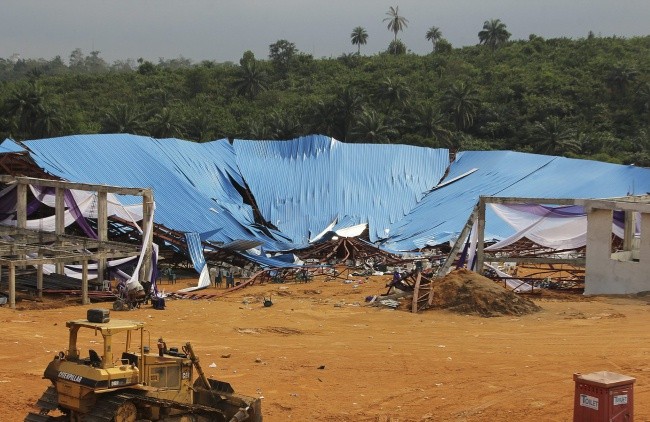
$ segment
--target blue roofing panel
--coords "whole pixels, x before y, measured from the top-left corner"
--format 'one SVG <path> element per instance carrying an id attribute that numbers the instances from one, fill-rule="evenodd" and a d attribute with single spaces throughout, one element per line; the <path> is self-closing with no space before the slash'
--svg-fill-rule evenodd
<path id="1" fill-rule="evenodd" d="M 370 223 L 370 237 L 373 241 L 385 236 L 384 229 L 405 216 L 430 189 L 440 181 L 448 164 L 448 150 L 424 148 L 404 145 L 348 144 L 337 141 L 329 137 L 313 135 L 289 141 L 235 141 L 233 145 L 241 173 L 246 180 L 264 217 L 284 233 L 291 237 L 296 245 L 303 246 L 335 220 L 340 221 L 345 220 L 351 225 Z"/>
<path id="2" fill-rule="evenodd" d="M 228 141 L 216 141 L 202 144 L 175 139 L 159 139 L 123 134 L 105 135 L 80 135 L 30 141 L 25 143 L 30 149 L 37 164 L 54 174 L 71 181 L 133 187 L 149 187 L 153 189 L 156 204 L 155 221 L 173 229 L 186 232 L 214 233 L 206 239 L 227 243 L 239 239 L 259 239 L 270 248 L 278 246 L 273 239 L 259 235 L 259 230 L 247 227 L 252 221 L 252 209 L 243 200 L 231 182 L 244 183 L 234 166 L 234 152 Z M 124 203 L 137 203 L 142 199 L 134 197 L 123 197 Z"/>
<path id="3" fill-rule="evenodd" d="M 472 151 L 459 153 L 446 176 L 448 151 L 402 145 L 346 144 L 324 136 L 310 136 L 288 141 L 256 141 L 236 140 L 232 145 L 224 140 L 202 143 L 119 134 L 115 135 L 81 135 L 24 142 L 37 164 L 49 172 L 71 181 L 137 187 L 153 187 L 156 204 L 155 221 L 176 230 L 199 233 L 202 239 L 226 243 L 242 240 L 259 241 L 267 251 L 300 248 L 335 221 L 337 229 L 367 222 L 371 241 L 386 239 L 382 246 L 392 250 L 407 251 L 453 239 L 461 230 L 480 195 L 516 197 L 598 198 L 650 192 L 650 169 L 508 151 Z M 278 231 L 255 224 L 252 210 L 240 193 L 242 186 L 248 186 L 265 220 L 276 226 Z M 506 237 L 513 229 L 488 213 L 486 232 L 487 237 Z M 19 144 L 5 141 L 1 146 L 8 150 L 23 150 Z M 126 203 L 139 202 L 140 198 L 125 198 Z"/>
<path id="4" fill-rule="evenodd" d="M 650 169 L 591 161 L 506 151 L 473 151 L 459 153 L 445 180 L 450 180 L 473 169 L 478 170 L 462 178 L 431 192 L 403 219 L 391 227 L 391 238 L 385 243 L 387 247 L 397 250 L 411 250 L 452 240 L 458 236 L 480 196 L 547 198 L 597 198 L 623 196 L 630 194 L 643 194 L 650 191 Z M 488 209 L 486 216 L 486 237 L 505 237 L 512 233 L 512 228 L 498 218 Z"/>
<path id="5" fill-rule="evenodd" d="M 0 143 L 0 153 L 6 153 L 25 152 L 26 150 L 25 148 L 16 142 L 10 139 L 6 139 Z"/>

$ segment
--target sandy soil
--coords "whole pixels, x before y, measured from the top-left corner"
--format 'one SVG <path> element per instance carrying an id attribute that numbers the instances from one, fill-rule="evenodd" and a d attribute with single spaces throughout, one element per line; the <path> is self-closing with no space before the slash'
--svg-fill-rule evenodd
<path id="1" fill-rule="evenodd" d="M 146 320 L 153 344 L 158 336 L 163 336 L 170 347 L 192 341 L 208 376 L 230 382 L 239 393 L 262 396 L 264 421 L 568 421 L 572 419 L 575 372 L 612 371 L 638 378 L 634 388 L 636 420 L 650 420 L 650 342 L 648 298 L 623 298 L 567 299 L 560 296 L 534 299 L 543 311 L 528 316 L 483 318 L 438 310 L 417 314 L 365 305 L 364 297 L 384 292 L 385 278 L 373 277 L 362 283 L 317 280 L 304 284 L 271 284 L 249 287 L 223 298 L 208 300 L 168 300 L 164 312 L 148 307 L 126 312 L 112 312 L 112 318 Z M 58 350 L 66 348 L 67 334 L 65 320 L 85 318 L 87 308 L 110 307 L 108 303 L 83 306 L 67 303 L 63 308 L 12 310 L 0 307 L 0 395 L 3 421 L 20 421 L 49 383 L 41 378 L 45 366 Z M 173 286 L 163 285 L 167 290 L 187 286 L 186 279 Z M 262 298 L 272 296 L 273 306 L 263 307 Z M 217 289 L 206 289 L 202 293 L 216 293 Z"/>

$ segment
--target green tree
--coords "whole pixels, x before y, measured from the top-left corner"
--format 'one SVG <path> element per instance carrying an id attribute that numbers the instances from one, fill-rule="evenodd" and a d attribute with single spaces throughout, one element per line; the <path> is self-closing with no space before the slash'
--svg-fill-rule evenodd
<path id="1" fill-rule="evenodd" d="M 576 132 L 562 120 L 556 116 L 551 116 L 546 118 L 543 122 L 537 122 L 532 126 L 531 140 L 534 141 L 534 148 L 536 152 L 553 155 L 559 155 L 569 153 L 575 153 L 579 151 L 581 145 L 576 136 Z"/>
<path id="2" fill-rule="evenodd" d="M 623 97 L 626 95 L 630 85 L 637 80 L 638 73 L 636 70 L 623 65 L 618 65 L 611 69 L 608 74 L 606 80 L 607 85 L 615 96 Z"/>
<path id="3" fill-rule="evenodd" d="M 4 103 L 4 114 L 9 120 L 11 125 L 14 129 L 13 135 L 22 139 L 38 138 L 44 134 L 49 135 L 54 134 L 49 128 L 54 129 L 56 126 L 52 120 L 52 124 L 48 123 L 51 119 L 58 118 L 55 111 L 49 109 L 46 104 L 44 91 L 39 83 L 35 81 L 28 83 L 19 85 Z"/>
<path id="4" fill-rule="evenodd" d="M 298 50 L 295 44 L 286 40 L 282 39 L 277 41 L 269 46 L 269 58 L 276 66 L 280 71 L 284 72 L 288 71 L 289 66 L 291 62 L 298 53 Z"/>
<path id="5" fill-rule="evenodd" d="M 266 90 L 268 86 L 268 77 L 266 71 L 261 68 L 257 61 L 253 60 L 251 61 L 247 61 L 239 68 L 237 76 L 234 83 L 234 87 L 237 93 L 253 100 L 259 93 Z"/>
<path id="6" fill-rule="evenodd" d="M 442 98 L 442 102 L 444 110 L 451 115 L 457 129 L 464 130 L 473 125 L 474 121 L 479 105 L 478 91 L 468 84 L 461 82 L 452 85 L 445 91 Z"/>
<path id="7" fill-rule="evenodd" d="M 62 132 L 65 126 L 65 122 L 57 108 L 46 106 L 34 122 L 33 131 L 34 137 L 39 138 L 53 137 L 61 135 Z"/>
<path id="8" fill-rule="evenodd" d="M 363 110 L 364 102 L 364 97 L 358 90 L 349 86 L 341 92 L 340 92 L 334 104 L 335 110 L 337 111 L 332 124 L 332 136 L 343 141 L 347 141 L 352 133 L 353 128 L 359 116 Z"/>
<path id="9" fill-rule="evenodd" d="M 130 106 L 126 104 L 117 104 L 108 111 L 105 112 L 101 123 L 101 133 L 119 133 L 142 134 L 146 134 L 145 125 L 145 118 L 144 113 L 140 112 L 138 108 Z"/>
<path id="10" fill-rule="evenodd" d="M 493 50 L 494 50 L 507 42 L 511 35 L 506 29 L 506 25 L 498 19 L 493 19 L 484 22 L 483 29 L 478 34 L 479 40 L 479 44 L 484 44 L 488 46 Z"/>
<path id="11" fill-rule="evenodd" d="M 364 141 L 374 143 L 389 143 L 393 136 L 397 135 L 397 131 L 388 124 L 387 124 L 384 116 L 380 115 L 377 111 L 364 109 L 358 119 L 356 123 L 353 135 L 360 137 Z"/>
<path id="12" fill-rule="evenodd" d="M 389 54 L 396 55 L 400 55 L 405 54 L 407 49 L 406 48 L 405 44 L 400 40 L 395 40 L 397 41 L 391 41 L 388 47 L 387 51 Z"/>
<path id="13" fill-rule="evenodd" d="M 445 115 L 440 110 L 440 109 L 432 104 L 426 104 L 417 108 L 412 116 L 413 126 L 417 129 L 418 133 L 426 138 L 434 140 L 436 144 L 448 146 L 451 138 L 451 132 L 448 127 L 449 126 L 449 122 Z"/>
<path id="14" fill-rule="evenodd" d="M 357 55 L 360 55 L 360 49 L 361 45 L 365 45 L 367 43 L 368 35 L 365 29 L 360 26 L 356 26 L 353 30 L 351 34 L 351 41 L 353 45 L 357 45 L 358 49 Z"/>
<path id="15" fill-rule="evenodd" d="M 399 14 L 398 6 L 394 7 L 391 6 L 386 14 L 388 17 L 384 18 L 382 22 L 388 22 L 387 29 L 394 33 L 394 41 L 397 42 L 397 36 L 398 32 L 403 31 L 408 25 L 408 20 Z"/>
<path id="16" fill-rule="evenodd" d="M 426 34 L 426 39 L 432 43 L 433 52 L 437 51 L 436 50 L 437 43 L 442 39 L 442 33 L 438 27 L 434 26 L 430 27 Z"/>
<path id="17" fill-rule="evenodd" d="M 174 113 L 168 107 L 163 107 L 160 111 L 154 114 L 148 124 L 151 136 L 158 138 L 164 138 L 181 137 L 184 133 L 183 127 Z"/>
<path id="18" fill-rule="evenodd" d="M 387 101 L 391 106 L 400 105 L 404 105 L 408 102 L 411 92 L 411 91 L 408 85 L 403 79 L 386 77 L 380 83 L 378 91 L 378 97 L 383 100 Z"/>

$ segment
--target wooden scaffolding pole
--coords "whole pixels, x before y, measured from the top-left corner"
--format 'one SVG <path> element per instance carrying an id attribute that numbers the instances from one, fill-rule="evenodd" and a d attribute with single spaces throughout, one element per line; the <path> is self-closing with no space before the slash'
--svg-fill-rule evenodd
<path id="1" fill-rule="evenodd" d="M 443 264 L 438 270 L 435 278 L 443 277 L 451 267 L 460 249 L 464 244 L 470 232 L 473 222 L 477 216 L 479 204 L 477 203 L 473 209 L 466 223 L 453 246 L 447 258 Z M 433 303 L 433 288 L 430 289 L 428 299 L 428 307 Z"/>

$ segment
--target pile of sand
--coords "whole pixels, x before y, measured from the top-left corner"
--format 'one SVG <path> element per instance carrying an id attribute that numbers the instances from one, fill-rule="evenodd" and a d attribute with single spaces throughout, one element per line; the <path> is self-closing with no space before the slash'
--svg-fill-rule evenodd
<path id="1" fill-rule="evenodd" d="M 433 296 L 432 309 L 447 309 L 457 313 L 478 315 L 486 317 L 509 315 L 523 315 L 538 312 L 541 308 L 527 298 L 517 294 L 495 282 L 474 272 L 463 269 L 459 269 L 452 272 L 440 280 L 434 280 L 432 284 Z"/>

